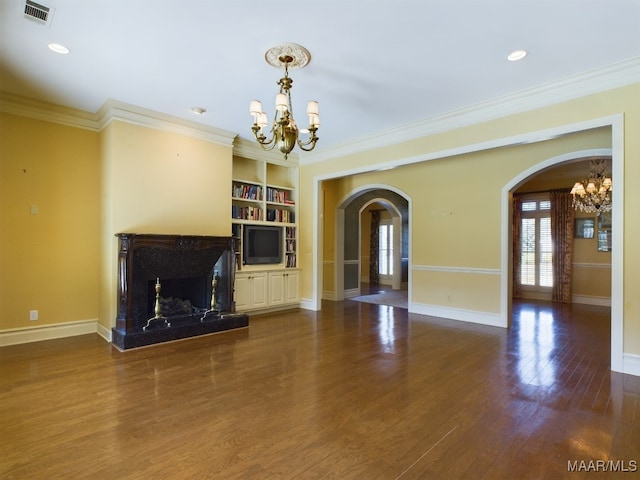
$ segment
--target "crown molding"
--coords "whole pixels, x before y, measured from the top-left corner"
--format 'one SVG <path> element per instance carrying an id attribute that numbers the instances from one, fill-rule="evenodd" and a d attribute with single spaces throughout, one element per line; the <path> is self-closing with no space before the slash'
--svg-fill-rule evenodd
<path id="1" fill-rule="evenodd" d="M 640 82 L 640 56 L 629 59 L 587 72 L 575 75 L 524 90 L 418 121 L 405 124 L 395 128 L 358 138 L 342 144 L 308 153 L 300 161 L 301 165 L 311 164 L 392 145 L 473 125 L 567 101 Z"/>
<path id="2" fill-rule="evenodd" d="M 34 99 L 16 95 L 5 92 L 0 92 L 0 112 L 26 117 L 38 120 L 50 122 L 97 132 L 100 128 L 95 115 L 84 111 L 68 108 Z"/>
<path id="3" fill-rule="evenodd" d="M 236 134 L 225 130 L 204 125 L 110 99 L 106 101 L 97 113 L 92 113 L 60 106 L 34 99 L 4 92 L 0 92 L 0 112 L 7 113 L 77 128 L 98 132 L 102 130 L 110 123 L 115 120 L 194 138 L 229 147 L 233 147 Z"/>
<path id="4" fill-rule="evenodd" d="M 236 133 L 190 121 L 158 112 L 111 99 L 108 99 L 97 112 L 97 119 L 101 131 L 114 120 L 190 137 L 233 148 L 234 140 L 237 135 Z"/>

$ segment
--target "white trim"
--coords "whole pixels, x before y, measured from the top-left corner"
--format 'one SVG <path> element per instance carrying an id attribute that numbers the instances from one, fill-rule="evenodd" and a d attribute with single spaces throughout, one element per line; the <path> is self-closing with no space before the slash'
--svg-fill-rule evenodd
<path id="1" fill-rule="evenodd" d="M 546 130 L 544 138 L 549 138 L 607 126 L 611 128 L 612 149 L 594 149 L 568 153 L 545 160 L 520 173 L 504 186 L 502 190 L 501 240 L 501 314 L 507 326 L 510 313 L 510 254 L 511 236 L 510 229 L 511 211 L 510 192 L 528 177 L 548 167 L 579 158 L 593 156 L 612 155 L 612 177 L 617 178 L 620 186 L 613 191 L 612 231 L 611 278 L 611 367 L 613 371 L 624 372 L 623 350 L 624 306 L 624 271 L 623 253 L 624 240 L 624 115 L 621 113 Z M 535 132 L 531 132 L 530 136 L 535 137 Z"/>
<path id="2" fill-rule="evenodd" d="M 409 307 L 409 312 L 424 315 L 478 324 L 497 327 L 507 327 L 502 323 L 502 319 L 500 314 L 469 310 L 446 307 L 435 305 L 416 303 L 411 303 Z"/>
<path id="3" fill-rule="evenodd" d="M 626 353 L 623 356 L 623 372 L 627 374 L 633 375 L 640 376 L 640 355 Z"/>
<path id="4" fill-rule="evenodd" d="M 572 267 L 576 268 L 583 268 L 602 269 L 611 269 L 611 264 L 609 263 L 572 263 Z"/>
<path id="5" fill-rule="evenodd" d="M 98 319 L 88 320 L 48 325 L 10 329 L 0 331 L 0 347 L 41 341 L 81 335 L 97 333 Z"/>
<path id="6" fill-rule="evenodd" d="M 139 107 L 110 99 L 106 101 L 97 113 L 92 113 L 68 108 L 6 93 L 0 91 L 0 112 L 7 113 L 77 128 L 98 132 L 102 130 L 110 123 L 115 120 L 197 139 L 233 148 L 236 133 Z M 242 151 L 246 153 L 245 147 L 241 147 Z"/>
<path id="7" fill-rule="evenodd" d="M 611 307 L 611 298 L 609 297 L 594 296 L 580 295 L 572 295 L 572 303 L 599 306 Z"/>
<path id="8" fill-rule="evenodd" d="M 385 170 L 445 158 L 474 153 L 505 147 L 535 143 L 546 141 L 563 135 L 605 127 L 610 127 L 615 118 L 623 114 L 618 114 L 551 128 L 519 134 L 513 136 L 498 138 L 476 143 L 464 145 L 443 150 L 424 153 L 408 157 L 401 157 L 378 163 L 374 165 L 369 164 L 323 174 L 313 177 L 315 181 L 329 180 L 359 174 Z M 352 192 L 358 192 L 371 187 L 358 187 Z M 396 187 L 382 186 L 380 188 L 386 188 L 392 191 L 396 191 Z M 340 205 L 351 195 L 346 195 L 339 204 Z M 611 150 L 607 149 L 608 154 L 611 154 Z M 617 192 L 617 187 L 612 191 Z M 534 168 L 528 170 L 535 170 Z"/>
<path id="9" fill-rule="evenodd" d="M 411 269 L 418 271 L 432 271 L 436 272 L 459 273 L 471 274 L 492 275 L 500 275 L 502 270 L 498 269 L 465 267 L 437 266 L 427 265 L 413 265 Z"/>
<path id="10" fill-rule="evenodd" d="M 102 337 L 105 340 L 110 343 L 112 342 L 112 330 L 106 327 L 100 323 L 98 323 L 97 327 L 97 331 L 98 335 Z"/>
<path id="11" fill-rule="evenodd" d="M 193 138 L 229 147 L 233 147 L 236 134 L 232 132 L 157 112 L 114 100 L 109 98 L 96 114 L 101 130 L 114 120 Z"/>
<path id="12" fill-rule="evenodd" d="M 360 137 L 342 144 L 308 153 L 300 160 L 302 165 L 320 162 L 340 157 L 388 146 L 461 128 L 548 106 L 635 83 L 640 81 L 640 57 L 634 57 L 592 71 L 571 76 L 524 90 L 418 121 L 405 124 L 392 129 Z"/>
<path id="13" fill-rule="evenodd" d="M 356 188 L 347 194 L 339 201 L 336 213 L 334 242 L 336 247 L 335 252 L 334 282 L 337 302 L 347 298 L 347 294 L 344 290 L 344 264 L 360 264 L 360 238 L 358 245 L 358 260 L 344 261 L 344 215 L 346 203 L 365 192 L 373 190 L 383 190 L 390 191 L 407 200 L 408 210 L 408 248 L 411 249 L 412 199 L 406 193 L 397 187 L 385 184 L 368 184 Z M 317 217 L 314 215 L 314 239 L 313 243 L 314 259 L 314 269 L 320 261 L 322 253 L 320 246 L 320 237 L 316 223 L 322 216 L 319 211 Z M 315 192 L 321 191 L 320 187 L 323 176 L 313 178 Z M 315 206 L 314 213 L 323 204 L 317 193 L 314 197 Z M 393 204 L 388 199 L 378 198 L 367 204 L 377 201 L 388 206 Z M 411 285 L 411 259 L 409 255 L 408 264 L 408 285 Z M 320 285 L 322 281 L 322 273 L 315 269 L 315 275 Z M 316 299 L 320 290 L 314 288 L 313 294 Z M 412 296 L 411 288 L 408 288 L 408 299 L 411 300 Z M 394 204 L 393 209 L 400 218 L 400 213 Z M 401 280 L 400 266 L 398 267 L 398 274 Z M 359 236 L 361 231 L 361 224 L 358 229 Z M 371 171 L 371 167 L 362 171 Z M 334 178 L 330 174 L 326 179 Z M 360 223 L 361 215 L 358 217 Z M 401 266 L 401 257 L 399 257 L 400 262 Z"/>
<path id="14" fill-rule="evenodd" d="M 334 249 L 335 265 L 333 270 L 334 276 L 334 283 L 336 294 L 336 301 L 344 300 L 344 227 L 345 209 L 339 207 L 336 213 L 335 218 Z"/>
<path id="15" fill-rule="evenodd" d="M 0 92 L 0 112 L 58 124 L 87 130 L 97 132 L 101 129 L 95 114 L 43 102 L 29 98 L 15 95 L 4 92 Z"/>
<path id="16" fill-rule="evenodd" d="M 625 158 L 624 153 L 624 117 L 622 113 L 611 118 L 612 140 L 612 177 L 621 179 L 621 185 L 616 187 L 612 193 L 613 208 L 612 213 L 612 238 L 611 269 L 611 366 L 612 370 L 626 373 L 624 369 L 624 231 L 624 186 L 625 182 L 624 169 Z"/>
<path id="17" fill-rule="evenodd" d="M 314 302 L 314 299 L 304 298 L 300 300 L 299 308 L 309 310 L 319 310 Z"/>
<path id="18" fill-rule="evenodd" d="M 352 289 L 344 290 L 344 299 L 356 297 L 361 295 L 360 288 L 358 288 L 360 287 Z"/>

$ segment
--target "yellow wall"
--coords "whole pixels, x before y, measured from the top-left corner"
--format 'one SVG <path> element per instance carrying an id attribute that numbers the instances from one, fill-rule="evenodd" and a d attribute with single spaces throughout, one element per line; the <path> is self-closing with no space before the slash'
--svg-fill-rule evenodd
<path id="1" fill-rule="evenodd" d="M 412 250 L 410 254 L 413 266 L 499 269 L 501 265 L 501 189 L 527 169 L 550 158 L 570 152 L 611 146 L 611 136 L 608 128 L 574 134 L 533 144 L 515 145 L 430 161 L 384 171 L 365 173 L 327 182 L 335 193 L 336 203 L 323 206 L 326 213 L 355 188 L 369 184 L 386 184 L 399 189 L 412 199 Z M 312 295 L 310 278 L 312 261 L 312 224 L 304 219 L 312 215 L 314 176 L 327 177 L 344 170 L 346 165 L 353 169 L 373 164 L 428 154 L 617 114 L 624 113 L 625 129 L 625 220 L 625 227 L 624 288 L 624 351 L 640 355 L 640 301 L 636 293 L 640 287 L 640 255 L 633 246 L 640 241 L 640 228 L 635 220 L 640 216 L 640 191 L 632 187 L 634 179 L 640 176 L 640 83 L 497 120 L 370 151 L 355 154 L 320 163 L 301 165 L 301 264 L 304 278 L 302 296 L 309 299 Z M 450 278 L 453 273 L 417 269 L 413 274 L 413 301 L 496 314 L 500 309 L 500 275 L 481 275 L 465 272 L 455 275 L 455 282 Z M 331 239 L 334 226 L 325 222 L 325 239 Z"/>
<path id="2" fill-rule="evenodd" d="M 575 238 L 573 244 L 574 248 L 573 257 L 572 294 L 574 295 L 597 298 L 608 299 L 611 295 L 611 252 L 604 252 L 598 251 L 598 242 L 597 238 L 598 230 L 598 218 L 591 214 L 576 212 L 576 218 L 590 218 L 595 220 L 595 230 L 593 238 L 589 239 L 581 238 Z"/>
<path id="3" fill-rule="evenodd" d="M 100 323 L 108 328 L 113 326 L 116 314 L 117 244 L 116 233 L 136 233 L 231 236 L 231 207 L 230 184 L 232 173 L 232 148 L 184 136 L 113 120 L 103 132 L 101 141 L 103 207 L 102 216 L 102 276 Z"/>
<path id="4" fill-rule="evenodd" d="M 96 320 L 98 316 L 98 268 L 100 233 L 99 205 L 100 197 L 100 181 L 99 134 L 94 132 L 8 114 L 0 113 L 0 310 L 0 330 L 16 329 L 87 320 Z M 29 310 L 39 310 L 38 321 L 29 321 Z M 31 214 L 31 206 L 37 209 L 37 214 Z"/>

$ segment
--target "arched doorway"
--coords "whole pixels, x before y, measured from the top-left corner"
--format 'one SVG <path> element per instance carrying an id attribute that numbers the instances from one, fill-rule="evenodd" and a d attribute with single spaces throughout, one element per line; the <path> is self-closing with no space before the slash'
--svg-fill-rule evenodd
<path id="1" fill-rule="evenodd" d="M 579 162 L 583 159 L 593 157 L 607 157 L 612 159 L 613 177 L 622 179 L 622 175 L 616 175 L 616 171 L 621 173 L 622 157 L 614 155 L 611 148 L 604 148 L 572 152 L 548 159 L 532 167 L 519 175 L 503 188 L 503 212 L 509 217 L 503 222 L 502 273 L 502 290 L 503 314 L 506 313 L 505 326 L 509 323 L 512 314 L 513 256 L 513 250 L 511 242 L 511 235 L 513 219 L 512 202 L 512 193 L 529 179 L 551 168 Z M 611 369 L 618 371 L 622 370 L 622 316 L 617 313 L 621 308 L 621 300 L 622 296 L 619 266 L 616 260 L 620 258 L 620 251 L 612 256 L 611 271 Z M 622 215 L 622 206 L 621 197 L 618 195 L 618 203 L 614 198 L 612 216 L 614 218 Z"/>
<path id="2" fill-rule="evenodd" d="M 393 280 L 393 286 L 399 288 L 403 285 L 410 285 L 409 278 L 409 226 L 410 222 L 409 211 L 409 199 L 400 191 L 386 185 L 371 185 L 356 189 L 348 194 L 339 204 L 336 216 L 336 263 L 334 284 L 336 285 L 336 301 L 360 295 L 361 267 L 361 214 L 367 206 L 378 203 L 391 211 L 396 233 L 397 254 L 394 258 L 396 274 Z"/>

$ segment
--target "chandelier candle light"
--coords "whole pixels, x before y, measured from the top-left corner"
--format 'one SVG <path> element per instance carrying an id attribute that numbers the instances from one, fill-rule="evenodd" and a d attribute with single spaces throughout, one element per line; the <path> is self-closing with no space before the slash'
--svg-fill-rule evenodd
<path id="1" fill-rule="evenodd" d="M 257 100 L 250 101 L 250 114 L 254 117 L 254 122 L 251 128 L 258 143 L 266 150 L 271 150 L 277 146 L 286 160 L 296 144 L 304 151 L 312 151 L 318 139 L 316 132 L 320 126 L 318 106 L 318 101 L 309 101 L 307 107 L 307 113 L 309 120 L 308 132 L 310 137 L 305 141 L 300 141 L 299 136 L 299 130 L 293 117 L 291 96 L 290 92 L 293 81 L 289 76 L 289 69 L 302 68 L 310 62 L 310 52 L 298 44 L 287 43 L 270 49 L 265 54 L 265 60 L 274 67 L 284 69 L 285 75 L 277 83 L 280 87 L 280 91 L 276 96 L 274 120 L 270 130 L 271 136 L 268 140 L 263 131 L 268 125 L 267 115 L 262 110 L 261 102 Z"/>
<path id="2" fill-rule="evenodd" d="M 588 213 L 596 213 L 599 217 L 600 213 L 612 211 L 612 201 L 611 197 L 612 187 L 612 181 L 611 177 L 605 174 L 606 161 L 605 159 L 591 161 L 591 170 L 588 178 L 575 183 L 570 193 L 573 195 L 573 205 L 575 209 Z"/>

